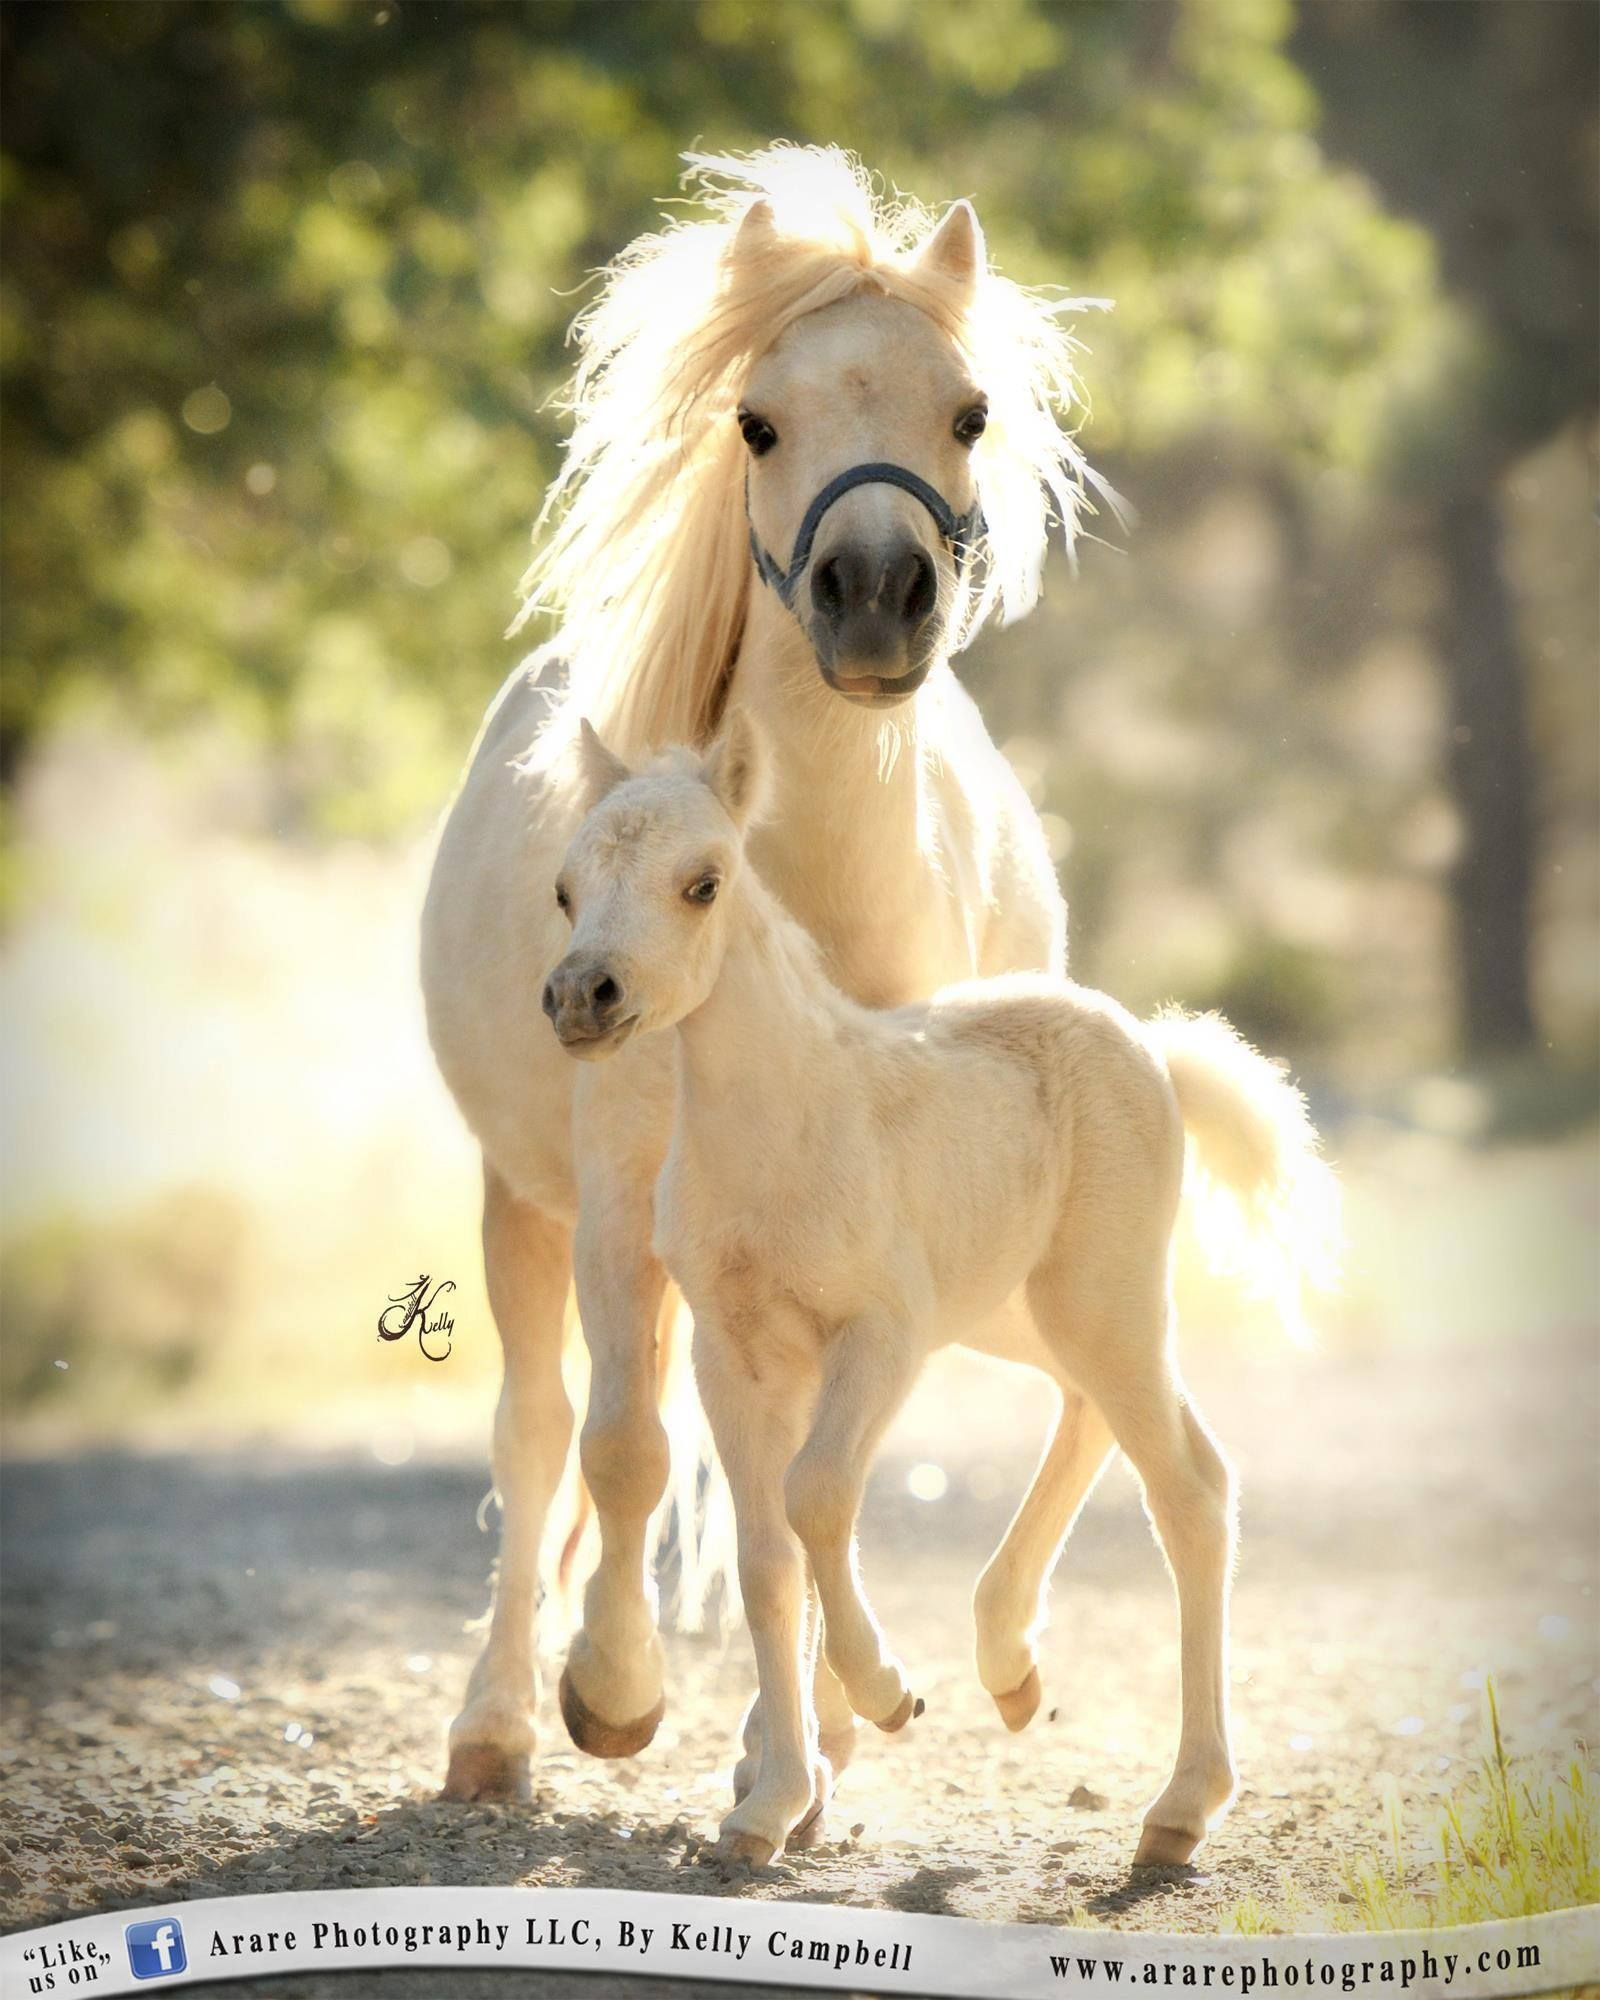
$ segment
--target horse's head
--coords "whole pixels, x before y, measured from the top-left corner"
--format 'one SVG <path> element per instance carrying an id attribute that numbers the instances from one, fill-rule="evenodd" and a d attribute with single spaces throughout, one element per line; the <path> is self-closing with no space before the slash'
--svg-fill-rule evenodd
<path id="1" fill-rule="evenodd" d="M 1067 424 L 1079 397 L 1065 312 L 1083 304 L 1020 286 L 991 269 L 975 213 L 959 201 L 932 227 L 914 204 L 884 201 L 860 165 L 836 149 L 777 145 L 747 157 L 691 159 L 711 211 L 636 240 L 614 264 L 576 324 L 579 355 L 571 390 L 573 430 L 560 475 L 548 491 L 520 624 L 537 610 L 557 615 L 571 710 L 595 717 L 614 746 L 632 758 L 663 742 L 705 742 L 715 727 L 751 628 L 778 607 L 784 628 L 770 656 L 867 707 L 889 707 L 910 697 L 935 663 L 962 648 L 992 616 L 1010 622 L 1035 604 L 1051 524 L 1071 543 L 1093 479 Z"/>
<path id="2" fill-rule="evenodd" d="M 568 846 L 554 891 L 571 927 L 570 947 L 547 979 L 542 1007 L 568 1053 L 590 1060 L 614 1054 L 637 1032 L 670 1027 L 705 1001 L 717 979 L 726 945 L 726 895 L 743 863 L 743 832 L 757 812 L 765 774 L 760 744 L 742 711 L 734 710 L 709 753 L 671 750 L 636 774 L 604 745 L 585 719 L 577 746 L 586 815 Z"/>
<path id="3" fill-rule="evenodd" d="M 739 401 L 738 420 L 748 451 L 748 507 L 756 565 L 806 630 L 824 681 L 847 700 L 888 707 L 912 695 L 944 648 L 966 545 L 979 526 L 972 452 L 987 423 L 988 396 L 960 345 L 917 305 L 869 287 L 795 319 L 749 370 Z M 955 204 L 922 248 L 911 271 L 950 298 L 976 287 L 984 262 L 983 237 L 970 205 Z M 765 255 L 773 223 L 765 202 L 751 206 L 730 252 L 733 258 Z"/>

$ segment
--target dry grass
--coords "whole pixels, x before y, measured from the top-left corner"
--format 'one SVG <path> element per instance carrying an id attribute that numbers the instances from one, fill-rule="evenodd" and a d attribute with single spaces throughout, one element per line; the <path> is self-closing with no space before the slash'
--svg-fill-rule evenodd
<path id="1" fill-rule="evenodd" d="M 1341 1928 L 1395 1930 L 1487 1922 L 1600 1902 L 1600 1786 L 1581 1746 L 1564 1770 L 1542 1769 L 1507 1753 L 1493 1681 L 1485 1688 L 1485 1746 L 1470 1779 L 1441 1802 L 1420 1832 L 1428 1860 L 1418 1868 L 1415 1841 L 1409 1841 L 1398 1787 L 1387 1795 L 1389 1848 L 1358 1860 L 1347 1871 L 1348 1893 L 1355 1899 Z"/>

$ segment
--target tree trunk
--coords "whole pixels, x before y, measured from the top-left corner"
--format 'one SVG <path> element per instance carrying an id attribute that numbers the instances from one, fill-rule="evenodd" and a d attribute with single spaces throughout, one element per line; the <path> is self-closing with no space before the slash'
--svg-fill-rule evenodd
<path id="1" fill-rule="evenodd" d="M 1437 625 L 1438 649 L 1449 692 L 1451 730 L 1449 773 L 1464 840 L 1452 877 L 1462 1052 L 1469 1062 L 1527 1050 L 1536 1036 L 1531 999 L 1530 912 L 1534 835 L 1526 687 L 1503 568 L 1501 520 L 1492 493 L 1478 491 L 1449 498 L 1436 515 L 1436 543 L 1445 579 L 1445 596 Z"/>

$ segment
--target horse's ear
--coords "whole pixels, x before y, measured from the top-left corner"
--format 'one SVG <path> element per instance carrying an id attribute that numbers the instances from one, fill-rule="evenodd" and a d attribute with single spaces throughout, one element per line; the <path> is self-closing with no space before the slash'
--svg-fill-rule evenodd
<path id="1" fill-rule="evenodd" d="M 743 708 L 731 709 L 719 735 L 703 761 L 701 777 L 741 831 L 761 814 L 767 791 L 767 752 L 757 726 Z"/>
<path id="2" fill-rule="evenodd" d="M 584 810 L 589 812 L 610 792 L 632 775 L 628 766 L 605 745 L 586 717 L 581 718 L 577 751 Z"/>
<path id="3" fill-rule="evenodd" d="M 737 264 L 764 254 L 776 243 L 778 236 L 772 204 L 765 198 L 757 198 L 747 207 L 729 244 L 725 255 L 729 264 Z"/>
<path id="4" fill-rule="evenodd" d="M 986 265 L 986 247 L 983 231 L 970 201 L 963 199 L 954 203 L 917 253 L 914 268 L 920 275 L 935 275 L 972 293 Z"/>

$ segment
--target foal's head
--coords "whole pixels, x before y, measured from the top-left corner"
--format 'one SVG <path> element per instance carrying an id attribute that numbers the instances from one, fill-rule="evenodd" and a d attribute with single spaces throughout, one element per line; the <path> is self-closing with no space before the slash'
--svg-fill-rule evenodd
<path id="1" fill-rule="evenodd" d="M 735 711 L 709 753 L 672 750 L 637 774 L 606 748 L 585 720 L 578 748 L 589 810 L 567 850 L 556 884 L 555 896 L 572 929 L 571 945 L 546 982 L 542 1005 L 563 1045 L 572 1055 L 593 1060 L 621 1049 L 635 1031 L 670 1027 L 705 1001 L 715 983 L 726 944 L 726 895 L 743 864 L 743 833 L 758 809 L 763 777 L 759 744 L 741 711 Z"/>

